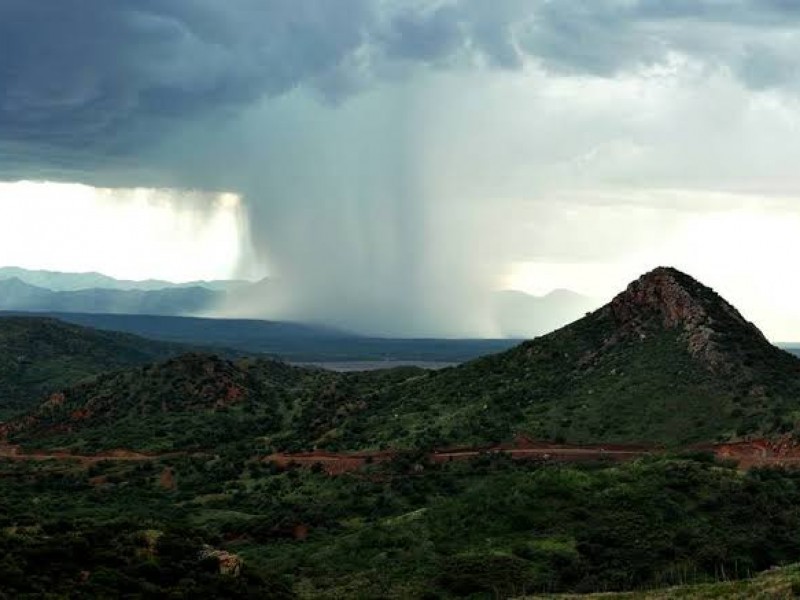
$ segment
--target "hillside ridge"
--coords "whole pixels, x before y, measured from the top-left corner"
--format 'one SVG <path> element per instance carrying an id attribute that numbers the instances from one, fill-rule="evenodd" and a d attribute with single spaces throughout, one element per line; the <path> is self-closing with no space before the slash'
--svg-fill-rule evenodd
<path id="1" fill-rule="evenodd" d="M 539 440 L 573 444 L 652 443 L 675 447 L 781 436 L 800 429 L 800 359 L 771 345 L 759 330 L 714 291 L 674 268 L 660 267 L 637 279 L 605 306 L 560 329 L 505 351 L 437 372 L 411 371 L 342 375 L 298 368 L 267 361 L 221 362 L 209 357 L 189 356 L 150 367 L 123 371 L 63 390 L 67 402 L 37 411 L 35 422 L 10 427 L 12 442 L 84 445 L 86 450 L 120 447 L 155 449 L 201 448 L 222 441 L 261 439 L 280 451 L 328 450 L 333 451 L 445 447 L 505 443 L 520 435 Z"/>
<path id="2" fill-rule="evenodd" d="M 717 370 L 729 367 L 730 352 L 719 342 L 719 334 L 735 331 L 740 336 L 750 337 L 752 343 L 773 347 L 761 331 L 752 323 L 746 320 L 736 308 L 711 289 L 684 273 L 672 267 L 658 267 L 634 281 L 608 304 L 599 310 L 611 315 L 619 328 L 617 336 L 646 336 L 655 328 L 683 328 L 682 336 L 691 355 L 701 359 L 711 368 Z"/>

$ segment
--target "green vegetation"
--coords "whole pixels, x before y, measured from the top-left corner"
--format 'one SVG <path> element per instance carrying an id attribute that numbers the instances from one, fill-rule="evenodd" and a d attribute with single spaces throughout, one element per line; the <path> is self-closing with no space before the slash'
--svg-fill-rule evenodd
<path id="1" fill-rule="evenodd" d="M 245 359 L 234 362 L 211 355 L 188 354 L 162 363 L 101 374 L 69 388 L 42 403 L 26 417 L 8 424 L 10 441 L 37 448 L 69 448 L 77 452 L 95 452 L 106 449 L 124 448 L 144 451 L 207 450 L 230 444 L 262 451 L 270 447 L 301 450 L 306 439 L 323 437 L 352 414 L 365 408 L 360 398 L 383 388 L 420 377 L 427 372 L 413 367 L 346 375 L 294 367 L 276 361 Z"/>
<path id="2" fill-rule="evenodd" d="M 12 440 L 30 445 L 71 447 L 85 451 L 122 447 L 141 450 L 207 448 L 231 439 L 291 451 L 321 447 L 335 450 L 384 447 L 413 448 L 508 441 L 520 432 L 539 439 L 575 442 L 652 442 L 668 445 L 734 439 L 740 436 L 778 434 L 792 430 L 800 411 L 800 380 L 795 376 L 798 360 L 776 349 L 762 359 L 766 366 L 730 375 L 714 373 L 688 353 L 678 331 L 656 330 L 644 339 L 621 339 L 597 353 L 612 324 L 604 315 L 592 315 L 564 329 L 501 354 L 480 359 L 459 367 L 432 372 L 415 369 L 398 369 L 386 372 L 343 374 L 291 367 L 278 362 L 243 360 L 234 363 L 211 357 L 189 356 L 160 365 L 110 373 L 65 390 L 65 403 L 37 410 L 37 422 L 12 435 Z M 58 427 L 68 421 L 68 432 Z"/>
<path id="3" fill-rule="evenodd" d="M 0 317 L 0 422 L 33 406 L 42 399 L 45 394 L 73 384 L 84 378 L 111 369 L 143 364 L 166 358 L 186 351 L 186 347 L 176 344 L 158 342 L 120 333 L 98 331 L 64 323 L 53 319 L 26 317 L 5 317 Z"/>
<path id="4" fill-rule="evenodd" d="M 333 478 L 309 469 L 280 470 L 233 451 L 215 456 L 186 456 L 139 464 L 105 462 L 87 468 L 68 462 L 0 463 L 0 545 L 3 549 L 0 576 L 12 598 L 46 588 L 64 596 L 74 592 L 89 597 L 125 586 L 144 595 L 171 592 L 185 598 L 212 588 L 219 597 L 241 597 L 266 591 L 303 598 L 456 598 L 502 598 L 538 593 L 639 589 L 742 578 L 800 558 L 800 473 L 773 469 L 744 474 L 707 460 L 676 457 L 644 460 L 620 466 L 574 467 L 513 462 L 501 456 L 481 457 L 469 463 L 429 465 L 408 456 L 352 474 Z M 245 565 L 239 578 L 218 576 L 218 564 L 198 559 L 205 545 L 237 555 Z M 176 486 L 162 484 L 167 467 Z"/>
<path id="5" fill-rule="evenodd" d="M 20 443 L 94 450 L 122 446 L 142 450 L 209 448 L 228 440 L 291 451 L 305 449 L 414 448 L 507 441 L 522 433 L 534 438 L 577 443 L 642 442 L 673 446 L 793 432 L 800 417 L 800 359 L 775 347 L 714 292 L 675 270 L 658 270 L 639 281 L 608 305 L 565 328 L 501 353 L 441 371 L 399 369 L 383 374 L 339 374 L 294 368 L 277 362 L 188 357 L 159 365 L 108 374 L 66 390 L 63 404 L 42 406 L 33 420 L 12 427 L 11 439 Z"/>
<path id="6" fill-rule="evenodd" d="M 36 408 L 3 426 L 7 441 L 28 448 L 66 448 L 85 455 L 120 448 L 161 453 L 151 460 L 0 460 L 0 597 L 115 597 L 124 592 L 136 597 L 305 598 L 506 598 L 543 594 L 631 591 L 646 599 L 653 589 L 685 585 L 674 593 L 733 594 L 798 592 L 795 567 L 752 578 L 768 568 L 800 562 L 800 471 L 779 469 L 740 471 L 700 453 L 654 456 L 623 464 L 603 462 L 573 467 L 486 453 L 468 462 L 428 463 L 430 447 L 505 441 L 520 433 L 543 439 L 576 442 L 657 442 L 669 447 L 747 436 L 779 435 L 788 445 L 800 413 L 800 361 L 775 347 L 710 290 L 676 272 L 661 269 L 636 283 L 609 305 L 563 329 L 501 354 L 435 373 L 412 369 L 346 374 L 293 367 L 275 361 L 188 354 L 164 362 L 97 373 L 93 370 L 147 359 L 137 340 L 123 335 L 101 341 L 52 321 L 19 324 L 23 344 L 6 343 L 1 380 L 5 386 L 34 385 L 30 374 L 44 368 L 43 387 L 90 372 L 95 375 L 38 400 Z M 296 451 L 314 449 L 400 448 L 393 459 L 337 476 L 326 475 L 321 465 L 280 469 L 263 458 L 275 450 Z M 19 347 L 30 348 L 29 364 L 16 358 Z"/>
<path id="7" fill-rule="evenodd" d="M 673 587 L 664 589 L 634 592 L 579 595 L 554 595 L 527 597 L 532 599 L 547 600 L 675 600 L 680 599 L 703 600 L 746 600 L 756 598 L 763 600 L 790 600 L 800 596 L 800 565 L 792 565 L 784 568 L 774 568 L 751 579 L 744 580 Z"/>

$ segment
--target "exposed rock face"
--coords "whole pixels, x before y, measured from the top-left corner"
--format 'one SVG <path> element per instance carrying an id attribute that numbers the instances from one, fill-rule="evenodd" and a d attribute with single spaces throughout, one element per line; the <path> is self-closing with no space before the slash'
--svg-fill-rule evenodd
<path id="1" fill-rule="evenodd" d="M 219 566 L 219 573 L 222 575 L 229 575 L 235 577 L 240 575 L 243 562 L 241 558 L 237 555 L 223 550 L 216 549 L 206 544 L 201 551 L 199 556 L 200 560 L 213 559 L 217 561 Z"/>
<path id="2" fill-rule="evenodd" d="M 611 342 L 616 342 L 622 337 L 632 336 L 644 339 L 655 330 L 661 328 L 674 329 L 679 328 L 691 355 L 702 360 L 714 371 L 723 371 L 730 366 L 726 352 L 716 338 L 720 332 L 731 333 L 758 344 L 771 345 L 756 326 L 749 322 L 731 305 L 711 289 L 701 284 L 689 276 L 673 268 L 659 267 L 641 277 L 632 283 L 599 312 L 611 315 L 618 326 L 618 333 Z"/>
<path id="3" fill-rule="evenodd" d="M 42 404 L 42 408 L 46 409 L 58 407 L 64 404 L 66 398 L 63 392 L 57 392 L 50 395 L 48 399 Z"/>

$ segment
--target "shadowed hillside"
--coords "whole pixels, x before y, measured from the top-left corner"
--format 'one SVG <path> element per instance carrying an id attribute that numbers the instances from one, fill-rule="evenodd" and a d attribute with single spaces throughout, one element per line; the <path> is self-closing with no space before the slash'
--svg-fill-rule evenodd
<path id="1" fill-rule="evenodd" d="M 83 378 L 106 370 L 157 361 L 187 350 L 186 346 L 149 340 L 126 334 L 95 330 L 65 323 L 50 318 L 18 317 L 1 317 L 0 322 L 0 422 L 4 416 L 34 405 L 44 393 L 72 384 Z"/>
<path id="2" fill-rule="evenodd" d="M 212 449 L 222 445 L 239 443 L 252 448 L 264 448 L 270 440 L 290 449 L 310 432 L 325 433 L 328 429 L 364 407 L 358 397 L 422 374 L 424 370 L 411 367 L 346 375 L 322 370 L 294 367 L 278 361 L 259 359 L 227 360 L 214 355 L 190 353 L 156 364 L 107 372 L 41 398 L 37 406 L 27 414 L 0 427 L 0 433 L 14 442 L 41 447 L 68 447 L 81 453 L 121 447 L 147 451 Z"/>

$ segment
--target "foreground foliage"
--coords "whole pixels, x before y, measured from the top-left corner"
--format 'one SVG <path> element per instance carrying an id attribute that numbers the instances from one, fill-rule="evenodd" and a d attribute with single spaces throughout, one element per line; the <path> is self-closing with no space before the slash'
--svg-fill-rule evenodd
<path id="1" fill-rule="evenodd" d="M 540 600 L 632 600 L 673 600 L 681 599 L 704 600 L 745 600 L 756 598 L 763 600 L 790 600 L 800 596 L 800 565 L 793 565 L 788 567 L 771 569 L 751 579 L 744 580 L 674 587 L 664 589 L 624 593 L 613 593 L 581 595 L 559 595 L 535 596 Z"/>
<path id="2" fill-rule="evenodd" d="M 0 427 L 8 441 L 30 448 L 65 448 L 87 455 L 121 448 L 159 453 L 157 458 L 121 453 L 132 462 L 66 458 L 46 462 L 0 461 L 0 596 L 116 597 L 124 590 L 138 597 L 505 598 L 534 594 L 645 591 L 658 587 L 715 584 L 692 590 L 741 590 L 758 582 L 713 587 L 800 560 L 800 472 L 783 469 L 740 471 L 699 454 L 651 457 L 624 464 L 571 465 L 513 461 L 502 454 L 483 455 L 470 462 L 427 464 L 430 447 L 461 443 L 478 445 L 507 440 L 520 433 L 556 441 L 659 442 L 668 447 L 754 436 L 776 436 L 791 448 L 800 417 L 800 360 L 770 345 L 760 332 L 712 291 L 677 271 L 661 268 L 641 278 L 606 306 L 567 327 L 501 354 L 435 373 L 412 369 L 343 375 L 253 359 L 233 361 L 195 353 L 157 364 L 103 373 L 41 399 L 36 408 Z M 394 459 L 333 478 L 319 468 L 281 470 L 263 458 L 275 450 L 395 448 Z M 14 362 L 2 379 L 14 382 Z M 99 358 L 93 345 L 86 355 Z M 47 368 L 47 360 L 30 368 Z"/>
<path id="3" fill-rule="evenodd" d="M 535 593 L 638 589 L 746 577 L 773 566 L 800 559 L 800 473 L 780 470 L 760 470 L 744 474 L 700 457 L 648 459 L 620 466 L 574 466 L 515 463 L 502 456 L 485 456 L 468 463 L 427 465 L 410 455 L 363 471 L 332 478 L 313 470 L 280 470 L 232 451 L 216 456 L 175 458 L 159 463 L 127 464 L 106 462 L 88 468 L 70 462 L 1 463 L 0 579 L 9 598 L 51 589 L 56 597 L 107 595 L 124 588 L 143 596 L 171 593 L 176 597 L 214 597 L 395 598 L 503 598 Z M 216 564 L 199 558 L 204 544 L 236 554 L 246 565 L 239 577 L 220 575 Z"/>

